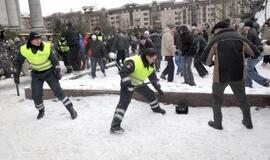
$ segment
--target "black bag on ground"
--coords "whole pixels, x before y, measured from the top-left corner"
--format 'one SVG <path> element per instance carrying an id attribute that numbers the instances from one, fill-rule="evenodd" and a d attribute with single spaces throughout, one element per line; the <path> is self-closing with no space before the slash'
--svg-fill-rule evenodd
<path id="1" fill-rule="evenodd" d="M 188 112 L 188 106 L 184 104 L 178 104 L 175 108 L 176 113 L 179 114 L 187 114 Z"/>

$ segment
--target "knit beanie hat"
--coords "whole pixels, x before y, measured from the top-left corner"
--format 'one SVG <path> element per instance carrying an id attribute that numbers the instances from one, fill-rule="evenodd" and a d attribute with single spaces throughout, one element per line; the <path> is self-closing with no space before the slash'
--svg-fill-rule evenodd
<path id="1" fill-rule="evenodd" d="M 31 41 L 35 39 L 36 38 L 41 38 L 41 35 L 39 33 L 35 32 L 30 32 L 29 37 L 29 41 Z"/>

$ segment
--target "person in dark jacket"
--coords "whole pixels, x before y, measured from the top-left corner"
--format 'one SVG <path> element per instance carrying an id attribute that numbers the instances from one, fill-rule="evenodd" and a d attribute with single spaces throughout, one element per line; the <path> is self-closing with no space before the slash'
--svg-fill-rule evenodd
<path id="1" fill-rule="evenodd" d="M 42 97 L 43 91 L 43 86 L 44 82 L 47 82 L 56 97 L 61 100 L 64 105 L 70 113 L 72 119 L 75 119 L 77 116 L 77 112 L 74 110 L 73 105 L 69 98 L 65 96 L 63 91 L 60 85 L 59 81 L 61 77 L 59 62 L 52 48 L 51 43 L 45 42 L 41 42 L 40 35 L 35 32 L 31 32 L 27 44 L 20 46 L 20 52 L 16 58 L 15 62 L 15 66 L 16 70 L 14 74 L 14 82 L 19 85 L 20 81 L 20 74 L 22 65 L 26 59 L 32 66 L 32 70 L 31 75 L 32 79 L 31 84 L 32 96 L 36 108 L 39 112 L 36 119 L 42 119 L 45 113 L 45 109 Z"/>
<path id="2" fill-rule="evenodd" d="M 182 45 L 182 40 L 180 32 L 180 26 L 177 26 L 176 30 L 177 28 L 177 30 L 174 35 L 174 43 L 176 47 L 176 51 L 177 50 L 175 54 L 175 63 L 177 67 L 176 74 L 177 75 L 181 74 L 179 75 L 183 76 L 183 65 L 182 50 L 183 50 Z"/>
<path id="3" fill-rule="evenodd" d="M 239 103 L 243 116 L 242 124 L 249 129 L 253 128 L 250 112 L 250 108 L 245 91 L 245 70 L 244 53 L 248 54 L 249 56 L 256 57 L 259 55 L 259 51 L 248 40 L 233 29 L 229 28 L 227 24 L 221 21 L 214 26 L 212 31 L 215 35 L 206 48 L 203 54 L 202 59 L 205 64 L 209 66 L 214 66 L 213 76 L 212 93 L 212 102 L 213 106 L 214 121 L 209 121 L 208 124 L 209 126 L 219 130 L 223 130 L 222 123 L 222 117 L 221 106 L 223 102 L 223 96 L 225 88 L 229 85 L 231 88 Z"/>
<path id="4" fill-rule="evenodd" d="M 64 37 L 67 41 L 67 43 L 69 47 L 70 51 L 70 55 L 71 63 L 72 67 L 76 74 L 80 71 L 81 62 L 80 59 L 80 43 L 79 34 L 72 25 L 71 22 L 67 22 L 66 27 L 67 25 L 67 30 L 66 30 L 62 33 L 61 37 Z"/>
<path id="5" fill-rule="evenodd" d="M 125 62 L 123 66 L 120 71 L 121 82 L 120 99 L 114 113 L 113 119 L 111 125 L 111 130 L 110 128 L 111 133 L 119 133 L 125 131 L 121 127 L 121 123 L 124 117 L 125 113 L 132 98 L 134 91 L 142 95 L 146 98 L 150 105 L 153 112 L 164 114 L 167 112 L 159 106 L 158 100 L 154 93 L 144 82 L 148 78 L 152 84 L 155 89 L 157 90 L 160 95 L 163 95 L 163 92 L 157 78 L 155 71 L 155 62 L 157 58 L 156 52 L 154 48 L 149 48 L 141 55 L 137 55 L 129 58 Z"/>
<path id="6" fill-rule="evenodd" d="M 182 39 L 182 43 L 183 51 L 182 55 L 184 56 L 183 70 L 184 82 L 185 83 L 191 86 L 195 86 L 196 84 L 195 85 L 193 74 L 191 68 L 192 60 L 195 54 L 198 47 L 198 45 L 197 41 L 194 41 L 194 38 L 192 32 L 188 30 L 187 26 L 186 25 L 182 25 L 181 27 L 180 25 L 180 31 Z"/>
<path id="7" fill-rule="evenodd" d="M 116 52 L 117 54 L 116 63 L 120 66 L 121 66 L 120 61 L 120 59 L 123 64 L 126 57 L 126 51 L 128 50 L 129 46 L 129 42 L 127 37 L 122 31 L 119 27 L 117 30 L 117 34 L 114 37 L 113 45 L 112 48 L 112 52 Z"/>
<path id="8" fill-rule="evenodd" d="M 252 88 L 252 80 L 254 80 L 254 81 L 262 86 L 267 87 L 269 87 L 269 84 L 270 80 L 264 77 L 259 74 L 256 68 L 256 65 L 262 60 L 262 56 L 261 55 L 256 58 L 248 57 L 247 58 L 247 74 L 245 84 L 246 87 L 248 87 Z M 253 22 L 249 21 L 246 21 L 244 25 L 244 34 L 247 38 L 247 39 L 251 41 L 252 44 L 259 47 L 259 45 L 261 45 L 259 41 L 259 37 L 256 30 L 254 28 Z"/>
<path id="9" fill-rule="evenodd" d="M 147 48 L 154 48 L 154 46 L 150 39 L 144 36 L 142 36 L 140 37 L 139 46 L 139 55 L 142 55 L 145 51 Z"/>
<path id="10" fill-rule="evenodd" d="M 56 49 L 58 53 L 59 53 L 62 58 L 64 62 L 65 67 L 66 67 L 68 75 L 70 73 L 72 73 L 72 69 L 70 57 L 70 50 L 66 40 L 65 37 L 60 37 L 59 42 L 58 40 L 56 47 L 57 45 Z"/>
<path id="11" fill-rule="evenodd" d="M 160 66 L 162 58 L 161 53 L 161 36 L 158 30 L 156 29 L 154 29 L 151 33 L 150 31 L 149 39 L 153 42 L 151 43 L 155 46 L 154 48 L 156 49 L 157 53 L 156 67 L 156 71 L 159 72 L 160 70 Z"/>
<path id="12" fill-rule="evenodd" d="M 105 57 L 106 51 L 105 47 L 103 42 L 99 40 L 97 40 L 97 36 L 96 35 L 92 35 L 92 42 L 89 49 L 91 50 L 92 54 L 91 59 L 90 57 L 91 63 L 91 73 L 93 80 L 96 76 L 96 67 L 97 63 L 98 63 L 104 76 L 106 76 L 105 69 L 105 67 L 103 59 Z"/>
<path id="13" fill-rule="evenodd" d="M 206 40 L 204 39 L 202 35 L 202 31 L 199 29 L 193 32 L 195 41 L 199 42 L 198 43 L 198 47 L 199 47 L 197 52 L 194 56 L 194 60 L 193 62 L 194 66 L 198 73 L 200 77 L 204 78 L 207 74 L 208 76 L 208 72 L 202 63 L 201 58 L 201 56 L 207 44 Z"/>

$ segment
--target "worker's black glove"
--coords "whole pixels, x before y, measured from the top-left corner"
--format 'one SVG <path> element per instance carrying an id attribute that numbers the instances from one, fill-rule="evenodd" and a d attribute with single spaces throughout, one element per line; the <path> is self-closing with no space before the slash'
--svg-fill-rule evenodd
<path id="1" fill-rule="evenodd" d="M 129 89 L 127 90 L 131 92 L 133 91 L 135 90 L 135 89 L 130 80 L 129 80 L 127 81 L 126 81 L 122 83 L 122 87 L 127 88 L 125 89 Z"/>
<path id="2" fill-rule="evenodd" d="M 56 79 L 59 80 L 62 78 L 61 71 L 61 69 L 59 68 L 55 68 L 54 71 Z"/>
<path id="3" fill-rule="evenodd" d="M 160 96 L 164 95 L 163 91 L 161 90 L 161 86 L 159 82 L 160 81 L 157 81 L 154 86 L 156 89 L 159 95 L 162 95 Z"/>
<path id="4" fill-rule="evenodd" d="M 20 82 L 20 78 L 18 76 L 14 76 L 14 80 L 15 84 L 19 84 Z"/>
<path id="5" fill-rule="evenodd" d="M 157 89 L 158 94 L 161 96 L 165 95 L 164 94 L 164 93 L 161 89 L 160 87 L 159 89 Z"/>

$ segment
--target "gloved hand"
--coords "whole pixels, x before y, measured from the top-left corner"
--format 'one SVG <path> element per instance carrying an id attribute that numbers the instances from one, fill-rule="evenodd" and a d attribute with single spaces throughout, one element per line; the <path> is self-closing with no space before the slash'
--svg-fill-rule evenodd
<path id="1" fill-rule="evenodd" d="M 130 92 L 131 90 L 131 92 L 135 90 L 135 89 L 130 80 L 129 80 L 127 81 L 126 81 L 122 83 L 122 87 L 127 88 Z"/>
<path id="2" fill-rule="evenodd" d="M 60 80 L 62 77 L 60 68 L 55 68 L 54 71 L 55 75 L 57 80 Z"/>
<path id="3" fill-rule="evenodd" d="M 127 89 L 131 92 L 133 92 L 135 90 L 134 86 L 130 83 L 129 85 L 128 83 Z"/>
<path id="4" fill-rule="evenodd" d="M 158 89 L 157 90 L 158 94 L 161 96 L 165 95 L 164 94 L 164 93 L 160 88 Z"/>
<path id="5" fill-rule="evenodd" d="M 15 84 L 19 84 L 20 82 L 20 78 L 18 76 L 14 76 L 14 80 Z"/>

